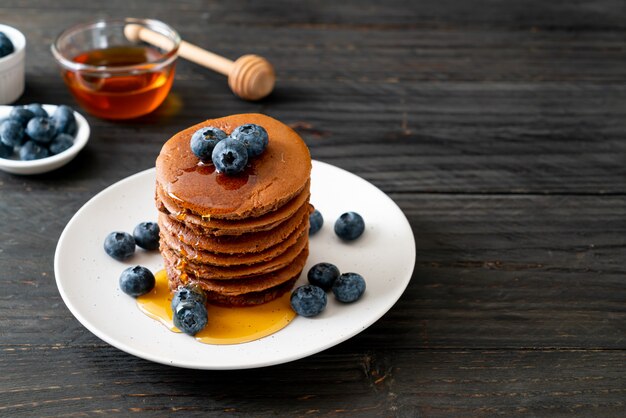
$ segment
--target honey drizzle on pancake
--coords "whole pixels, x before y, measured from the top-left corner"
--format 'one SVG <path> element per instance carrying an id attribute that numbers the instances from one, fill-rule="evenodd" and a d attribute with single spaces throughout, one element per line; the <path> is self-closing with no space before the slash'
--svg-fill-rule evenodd
<path id="1" fill-rule="evenodd" d="M 224 307 L 207 304 L 208 325 L 194 337 L 200 342 L 208 344 L 236 344 L 253 341 L 272 334 L 288 325 L 296 315 L 290 306 L 290 291 L 278 298 L 265 304 L 248 307 Z M 155 274 L 156 284 L 153 290 L 147 294 L 137 298 L 137 305 L 144 314 L 158 321 L 174 332 L 181 332 L 173 325 L 170 305 L 172 296 L 169 290 L 166 271 L 162 270 Z"/>
<path id="2" fill-rule="evenodd" d="M 185 202 L 178 195 L 177 190 L 184 189 L 195 189 L 202 188 L 220 190 L 220 196 L 232 196 L 237 195 L 242 187 L 253 189 L 257 182 L 257 178 L 254 166 L 254 161 L 248 164 L 244 171 L 235 175 L 227 175 L 223 173 L 217 172 L 212 164 L 208 165 L 198 161 L 191 161 L 189 167 L 183 167 L 176 171 L 176 176 L 168 183 L 163 184 L 165 191 L 169 197 L 179 202 Z M 207 207 L 215 206 L 228 211 L 234 209 L 227 204 L 228 199 L 217 199 L 206 193 L 198 193 L 193 196 L 197 204 Z M 184 220 L 187 214 L 185 208 L 175 215 L 180 220 Z"/>
<path id="3" fill-rule="evenodd" d="M 306 144 L 298 134 L 286 125 L 270 117 L 260 114 L 240 114 L 217 119 L 208 120 L 188 128 L 176 134 L 163 145 L 156 162 L 157 182 L 170 200 L 175 200 L 195 214 L 202 215 L 210 214 L 214 219 L 243 219 L 261 216 L 283 205 L 301 191 L 310 178 L 311 166 L 310 153 Z M 270 139 L 264 152 L 251 160 L 243 171 L 234 175 L 227 175 L 216 171 L 214 165 L 201 163 L 189 146 L 189 142 L 194 132 L 203 127 L 211 126 L 221 129 L 228 135 L 239 125 L 254 123 L 264 127 L 267 131 Z"/>

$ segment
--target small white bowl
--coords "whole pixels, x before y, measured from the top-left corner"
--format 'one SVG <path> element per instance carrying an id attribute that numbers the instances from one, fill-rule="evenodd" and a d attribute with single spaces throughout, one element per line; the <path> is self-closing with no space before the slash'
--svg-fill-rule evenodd
<path id="1" fill-rule="evenodd" d="M 37 160 L 22 161 L 14 157 L 11 159 L 0 158 L 0 170 L 15 174 L 26 175 L 40 174 L 54 170 L 66 164 L 70 161 L 84 148 L 88 141 L 90 134 L 90 128 L 86 119 L 78 112 L 74 111 L 74 115 L 76 120 L 78 129 L 72 146 L 61 153 Z M 0 106 L 0 120 L 7 118 L 13 106 Z M 43 107 L 51 116 L 58 107 L 55 105 L 43 105 Z"/>
<path id="2" fill-rule="evenodd" d="M 0 24 L 0 32 L 2 32 L 12 41 L 14 48 L 14 52 L 4 57 L 0 58 L 0 105 L 12 103 L 20 97 L 24 91 L 25 79 L 25 54 L 26 40 L 23 34 L 15 28 L 6 25 Z"/>

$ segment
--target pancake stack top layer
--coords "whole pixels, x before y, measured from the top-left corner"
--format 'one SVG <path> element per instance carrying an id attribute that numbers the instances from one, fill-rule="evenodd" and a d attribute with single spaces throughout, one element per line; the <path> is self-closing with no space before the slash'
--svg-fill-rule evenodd
<path id="1" fill-rule="evenodd" d="M 309 192 L 311 160 L 307 146 L 293 130 L 275 119 L 259 114 L 242 114 L 206 121 L 178 133 L 164 145 L 156 162 L 157 179 L 155 199 L 160 213 L 158 220 L 161 232 L 160 250 L 165 262 L 171 289 L 183 284 L 196 283 L 204 288 L 210 301 L 227 305 L 254 305 L 272 300 L 291 288 L 302 271 L 308 254 Z M 236 175 L 217 173 L 212 163 L 201 163 L 191 150 L 189 141 L 194 132 L 203 127 L 211 126 L 219 128 L 229 134 L 238 126 L 249 123 L 260 125 L 268 132 L 269 139 L 268 146 L 262 154 L 251 159 L 243 172 Z"/>

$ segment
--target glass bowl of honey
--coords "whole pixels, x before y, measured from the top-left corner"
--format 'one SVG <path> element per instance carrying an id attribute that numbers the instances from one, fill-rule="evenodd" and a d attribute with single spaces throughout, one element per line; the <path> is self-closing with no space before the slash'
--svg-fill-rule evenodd
<path id="1" fill-rule="evenodd" d="M 181 40 L 179 34 L 167 24 L 156 20 L 146 19 L 126 18 L 122 19 L 105 19 L 79 24 L 63 31 L 56 39 L 52 46 L 52 53 L 61 67 L 62 76 L 70 91 L 81 107 L 91 114 L 104 119 L 131 119 L 150 113 L 158 107 L 168 95 L 174 78 L 176 59 Z M 129 25 L 148 29 L 159 34 L 168 41 L 157 47 L 126 36 L 124 30 Z"/>

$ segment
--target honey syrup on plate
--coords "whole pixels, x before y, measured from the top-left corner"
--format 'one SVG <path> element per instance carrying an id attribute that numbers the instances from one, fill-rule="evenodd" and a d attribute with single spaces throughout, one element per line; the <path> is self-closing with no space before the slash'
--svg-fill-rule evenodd
<path id="1" fill-rule="evenodd" d="M 270 302 L 260 305 L 248 307 L 225 307 L 207 304 L 208 322 L 204 329 L 195 335 L 197 341 L 208 344 L 235 344 L 253 341 L 272 334 L 287 326 L 296 315 L 290 305 L 290 293 L 289 292 Z M 151 292 L 137 298 L 137 303 L 141 311 L 150 317 L 160 322 L 174 332 L 181 332 L 174 326 L 172 318 L 171 301 L 172 296 L 169 290 L 166 272 L 162 270 L 155 274 L 156 285 Z"/>
<path id="2" fill-rule="evenodd" d="M 70 90 L 80 105 L 93 115 L 108 119 L 128 119 L 146 114 L 158 107 L 168 94 L 174 78 L 174 64 L 169 66 L 151 70 L 126 72 L 122 74 L 116 74 L 112 72 L 107 74 L 91 74 L 87 71 L 78 71 L 64 70 L 63 76 Z M 162 55 L 157 49 L 147 46 L 121 46 L 91 50 L 80 54 L 73 58 L 74 62 L 95 66 L 118 67 L 133 66 L 153 62 L 159 59 Z"/>

